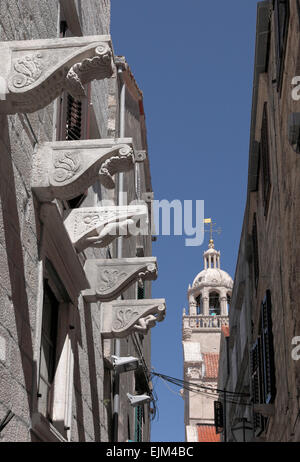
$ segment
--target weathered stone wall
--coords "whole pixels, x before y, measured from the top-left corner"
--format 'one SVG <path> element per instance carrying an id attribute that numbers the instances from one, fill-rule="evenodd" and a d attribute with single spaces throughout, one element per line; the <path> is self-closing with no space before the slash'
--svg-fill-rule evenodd
<path id="1" fill-rule="evenodd" d="M 38 307 L 43 303 L 39 289 L 43 275 L 40 252 L 41 246 L 41 224 L 39 220 L 39 205 L 31 191 L 32 152 L 36 144 L 57 138 L 54 125 L 55 103 L 45 108 L 29 115 L 1 116 L 0 139 L 0 201 L 1 205 L 0 230 L 0 420 L 10 409 L 15 415 L 0 436 L 1 441 L 28 441 L 40 439 L 30 431 L 32 413 L 36 406 L 36 372 L 40 346 L 38 332 L 41 320 L 37 319 Z M 74 327 L 72 337 L 72 348 L 74 356 L 74 379 L 70 439 L 74 441 L 107 441 L 111 439 L 112 396 L 111 391 L 111 374 L 103 365 L 103 346 L 100 333 L 100 303 L 84 303 L 80 296 L 78 307 L 74 307 Z M 78 35 L 109 34 L 110 18 L 110 2 L 106 0 L 87 0 L 74 2 L 77 18 L 73 14 L 74 10 L 66 8 L 66 2 L 34 0 L 19 2 L 1 1 L 0 40 L 49 38 L 58 36 L 58 15 L 69 23 Z M 116 76 L 91 84 L 91 137 L 117 137 L 119 128 L 119 91 Z M 120 441 L 124 441 L 128 438 L 127 420 L 129 415 L 132 439 L 134 426 L 134 412 L 127 402 L 125 394 L 129 391 L 134 392 L 134 373 L 128 373 L 121 376 Z M 98 184 L 90 188 L 82 206 L 95 206 L 103 199 L 113 199 L 117 204 L 117 188 L 111 192 Z M 141 146 L 141 128 L 139 120 L 131 121 L 125 136 L 133 136 L 136 145 Z M 130 200 L 135 198 L 134 172 L 127 172 L 125 176 L 125 186 Z M 124 241 L 124 256 L 136 256 L 136 237 Z M 131 338 L 122 341 L 122 354 L 138 355 Z M 107 250 L 87 249 L 82 259 L 98 257 L 107 258 Z M 146 359 L 150 367 L 150 333 L 142 341 Z M 124 298 L 136 298 L 137 287 L 135 285 L 124 293 Z M 151 237 L 144 238 L 145 255 L 149 255 L 151 248 Z M 110 247 L 112 257 L 117 257 L 116 240 Z M 147 282 L 145 297 L 151 297 L 151 285 Z M 146 415 L 145 439 L 149 438 L 149 429 Z M 146 190 L 142 180 L 141 189 Z M 113 353 L 113 342 L 109 344 Z M 66 35 L 73 35 L 69 29 Z"/>
<path id="2" fill-rule="evenodd" d="M 37 287 L 39 263 L 37 235 L 37 226 L 35 214 L 36 209 L 30 187 L 32 153 L 36 141 L 48 141 L 52 139 L 53 104 L 33 114 L 28 115 L 28 120 L 24 115 L 1 116 L 0 197 L 1 201 L 0 256 L 1 271 L 0 278 L 0 334 L 4 349 L 3 359 L 0 363 L 0 418 L 3 418 L 9 409 L 16 415 L 2 434 L 2 441 L 30 441 L 30 415 L 31 411 L 36 348 L 35 344 L 36 328 Z M 1 1 L 0 6 L 1 10 L 0 37 L 1 41 L 57 37 L 58 2 L 53 0 L 48 2 L 42 0 L 21 2 Z"/>
<path id="3" fill-rule="evenodd" d="M 268 52 L 268 67 L 259 74 L 257 80 L 258 87 L 257 100 L 254 104 L 252 113 L 254 117 L 251 136 L 260 143 L 264 102 L 267 102 L 270 175 L 271 188 L 268 212 L 264 208 L 262 160 L 255 165 L 254 145 L 250 151 L 248 196 L 234 285 L 230 318 L 230 372 L 227 383 L 235 391 L 246 391 L 250 381 L 249 374 L 251 368 L 249 362 L 250 350 L 258 335 L 260 322 L 261 304 L 268 289 L 271 293 L 276 385 L 276 395 L 274 405 L 274 415 L 269 417 L 266 429 L 259 437 L 260 440 L 273 441 L 299 441 L 300 434 L 299 417 L 299 380 L 300 362 L 292 359 L 292 337 L 300 335 L 300 321 L 298 303 L 300 290 L 299 283 L 299 257 L 300 253 L 298 233 L 300 218 L 300 158 L 289 143 L 288 128 L 289 115 L 293 112 L 300 112 L 299 102 L 293 101 L 291 93 L 293 76 L 299 75 L 299 35 L 300 19 L 296 1 L 290 0 L 290 14 L 283 74 L 282 89 L 278 91 L 275 20 L 274 12 L 270 1 L 270 44 Z M 254 213 L 257 219 L 259 276 L 257 290 L 254 281 L 254 264 L 251 238 Z M 228 425 L 237 417 L 245 415 L 252 419 L 251 413 L 240 406 L 230 406 Z M 237 372 L 236 381 L 232 381 L 232 371 L 236 364 Z M 257 188 L 252 186 L 257 176 Z M 263 58 L 258 65 L 262 66 Z"/>

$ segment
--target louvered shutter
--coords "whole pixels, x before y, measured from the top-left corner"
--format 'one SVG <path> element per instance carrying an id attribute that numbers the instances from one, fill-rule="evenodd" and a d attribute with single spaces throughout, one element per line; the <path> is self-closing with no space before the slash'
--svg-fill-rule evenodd
<path id="1" fill-rule="evenodd" d="M 82 103 L 74 98 L 69 94 L 67 96 L 67 102 L 66 125 L 66 140 L 77 140 L 81 139 L 82 123 Z"/>
<path id="2" fill-rule="evenodd" d="M 269 290 L 266 293 L 265 299 L 262 304 L 261 313 L 262 341 L 263 366 L 264 380 L 264 402 L 268 404 L 274 401 L 276 392 L 275 379 L 274 355 L 271 311 L 272 313 L 271 294 Z"/>
<path id="3" fill-rule="evenodd" d="M 214 416 L 216 431 L 216 433 L 221 433 L 223 430 L 224 423 L 223 422 L 223 403 L 220 401 L 214 401 Z"/>
<path id="4" fill-rule="evenodd" d="M 253 253 L 253 257 L 254 273 L 255 287 L 257 288 L 259 277 L 259 263 L 258 246 L 257 227 L 256 213 L 254 216 L 252 230 L 252 237 Z"/>
<path id="5" fill-rule="evenodd" d="M 276 42 L 276 49 L 277 71 L 277 91 L 281 90 L 283 74 L 285 55 L 287 39 L 288 28 L 290 13 L 289 0 L 275 0 L 275 20 Z"/>
<path id="6" fill-rule="evenodd" d="M 257 340 L 253 346 L 251 352 L 251 356 L 250 360 L 251 370 L 252 395 L 253 403 L 258 404 L 262 403 L 263 389 L 262 375 L 261 358 L 261 339 L 259 336 Z M 254 413 L 253 419 L 255 435 L 257 436 L 264 430 L 265 426 L 265 420 L 263 416 L 258 413 Z"/>
<path id="7" fill-rule="evenodd" d="M 67 96 L 66 123 L 65 128 L 65 139 L 70 141 L 75 140 L 80 140 L 82 137 L 82 105 L 81 101 L 74 99 L 69 93 Z M 67 201 L 69 208 L 75 208 L 79 207 L 85 198 L 87 193 L 84 193 Z"/>
<path id="8" fill-rule="evenodd" d="M 261 135 L 260 152 L 262 159 L 263 184 L 263 190 L 264 212 L 266 216 L 267 214 L 269 205 L 270 193 L 271 189 L 270 174 L 269 146 L 268 133 L 268 126 L 267 107 L 267 103 L 265 103 L 264 106 L 262 124 L 261 131 Z"/>
<path id="9" fill-rule="evenodd" d="M 138 285 L 138 289 L 137 298 L 140 299 L 144 299 L 145 297 L 144 282 L 141 287 L 139 283 Z"/>

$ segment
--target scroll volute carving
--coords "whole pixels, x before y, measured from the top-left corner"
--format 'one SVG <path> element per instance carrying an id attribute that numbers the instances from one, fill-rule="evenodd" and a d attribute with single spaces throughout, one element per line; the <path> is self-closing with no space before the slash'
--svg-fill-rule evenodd
<path id="1" fill-rule="evenodd" d="M 83 297 L 89 302 L 102 301 L 109 301 L 117 298 L 123 292 L 133 284 L 140 281 L 157 279 L 157 262 L 155 257 L 142 257 L 140 258 L 104 259 L 88 259 L 85 263 L 84 269 L 90 284 L 90 289 L 86 290 L 82 293 Z"/>
<path id="2" fill-rule="evenodd" d="M 165 317 L 166 308 L 164 299 L 148 299 L 143 300 L 117 300 L 107 303 L 101 303 L 101 333 L 103 338 L 123 338 L 134 332 L 138 332 L 146 335 L 149 329 L 155 326 L 157 322 L 161 322 Z"/>
<path id="3" fill-rule="evenodd" d="M 120 236 L 127 237 L 134 235 L 142 234 L 146 235 L 148 232 L 148 210 L 146 205 L 130 205 L 128 206 L 112 206 L 92 207 L 76 209 L 72 210 L 64 222 L 66 228 L 69 234 L 71 240 L 77 251 L 79 252 L 89 247 L 105 247 L 110 244 L 113 240 Z"/>
<path id="4" fill-rule="evenodd" d="M 1 94 L 0 107 L 0 112 L 9 114 L 20 113 L 30 113 L 38 110 L 46 106 L 54 100 L 63 90 L 67 90 L 73 97 L 79 99 L 84 97 L 84 85 L 95 79 L 99 80 L 111 77 L 115 69 L 110 39 L 108 35 L 75 37 L 53 39 L 0 42 L 0 51 L 1 66 L 0 75 L 0 90 Z"/>
<path id="5" fill-rule="evenodd" d="M 40 145 L 36 148 L 33 158 L 33 172 L 32 189 L 38 197 L 40 201 L 50 201 L 56 198 L 68 200 L 73 198 L 81 194 L 98 180 L 107 188 L 111 189 L 115 187 L 113 175 L 117 173 L 127 171 L 133 168 L 134 164 L 134 154 L 131 137 L 122 139 L 115 139 L 47 142 Z"/>

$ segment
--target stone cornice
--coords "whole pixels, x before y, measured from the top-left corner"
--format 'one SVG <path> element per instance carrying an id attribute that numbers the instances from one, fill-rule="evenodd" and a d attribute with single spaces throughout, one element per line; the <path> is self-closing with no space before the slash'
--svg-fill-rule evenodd
<path id="1" fill-rule="evenodd" d="M 55 198 L 60 199 L 70 199 L 81 194 L 98 180 L 108 189 L 112 189 L 115 185 L 113 175 L 117 173 L 127 171 L 133 168 L 135 158 L 131 138 L 124 138 L 122 139 L 110 139 L 75 141 L 66 141 L 48 142 L 38 145 L 34 153 L 33 162 L 32 188 L 40 201 L 50 201 Z"/>
<path id="2" fill-rule="evenodd" d="M 148 330 L 156 325 L 156 322 L 160 322 L 164 319 L 166 308 L 164 299 L 146 299 L 142 300 L 117 300 L 110 302 L 101 304 L 101 333 L 103 338 L 123 338 L 134 332 L 145 334 L 149 331 Z"/>
<path id="3" fill-rule="evenodd" d="M 157 276 L 157 263 L 155 257 L 141 257 L 139 258 L 105 259 L 88 259 L 85 263 L 84 269 L 91 288 L 82 292 L 82 296 L 89 302 L 102 301 L 109 301 L 117 298 L 126 289 L 139 280 L 154 280 Z"/>
<path id="4" fill-rule="evenodd" d="M 38 110 L 48 105 L 64 90 L 68 91 L 73 97 L 79 99 L 84 96 L 84 85 L 95 79 L 99 80 L 111 77 L 114 72 L 115 68 L 111 43 L 109 35 L 101 35 L 97 36 L 73 37 L 55 39 L 0 42 L 0 57 L 1 61 L 0 80 L 0 112 L 9 114 L 20 113 L 30 113 Z"/>
<path id="5" fill-rule="evenodd" d="M 113 240 L 120 236 L 128 237 L 134 234 L 147 234 L 148 230 L 148 211 L 146 205 L 131 205 L 127 206 L 108 206 L 73 209 L 64 222 L 66 228 L 73 244 L 79 252 L 89 247 L 105 247 L 110 244 Z M 139 226 L 136 225 L 139 221 Z"/>

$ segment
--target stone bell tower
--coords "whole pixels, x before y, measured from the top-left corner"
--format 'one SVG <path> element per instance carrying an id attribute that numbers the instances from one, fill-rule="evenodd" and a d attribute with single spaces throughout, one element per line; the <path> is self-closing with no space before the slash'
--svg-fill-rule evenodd
<path id="1" fill-rule="evenodd" d="M 182 337 L 184 361 L 184 380 L 190 383 L 189 390 L 184 389 L 182 393 L 185 405 L 184 413 L 186 433 L 186 442 L 219 441 L 219 435 L 215 434 L 214 419 L 214 402 L 217 398 L 217 394 L 209 389 L 217 387 L 219 351 L 221 328 L 228 324 L 228 317 L 233 281 L 229 274 L 222 270 L 220 266 L 220 252 L 214 248 L 214 240 L 210 239 L 208 249 L 203 253 L 204 268 L 195 278 L 192 285 L 188 289 L 188 296 L 189 308 L 187 313 L 183 309 L 182 332 Z M 193 390 L 193 384 L 198 384 L 208 388 L 198 389 Z"/>

